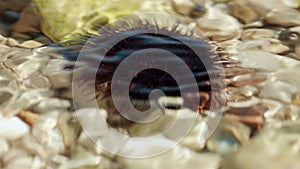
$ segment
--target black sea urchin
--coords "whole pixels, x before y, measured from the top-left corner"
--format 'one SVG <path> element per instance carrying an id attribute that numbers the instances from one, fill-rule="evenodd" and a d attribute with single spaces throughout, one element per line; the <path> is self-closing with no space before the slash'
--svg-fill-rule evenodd
<path id="1" fill-rule="evenodd" d="M 95 86 L 97 94 L 97 99 L 100 106 L 108 110 L 108 123 L 114 127 L 122 127 L 127 126 L 133 122 L 121 116 L 115 108 L 111 96 L 111 83 L 115 71 L 119 65 L 124 59 L 138 51 L 145 49 L 160 49 L 165 50 L 179 57 L 192 72 L 198 88 L 198 92 L 194 93 L 185 93 L 185 97 L 181 95 L 181 89 L 190 88 L 192 84 L 188 80 L 186 81 L 187 75 L 183 74 L 175 78 L 186 82 L 184 84 L 179 86 L 175 79 L 167 72 L 157 69 L 146 69 L 137 73 L 132 79 L 129 88 L 129 95 L 131 103 L 139 110 L 146 110 L 149 106 L 148 98 L 152 90 L 157 89 L 163 91 L 166 96 L 173 97 L 183 97 L 187 107 L 193 109 L 197 112 L 201 113 L 205 110 L 209 110 L 211 107 L 212 96 L 217 101 L 220 94 L 224 86 L 222 67 L 232 63 L 227 59 L 220 59 L 219 54 L 224 58 L 224 52 L 206 39 L 203 35 L 193 29 L 184 30 L 190 25 L 178 22 L 174 22 L 171 26 L 161 26 L 156 19 L 150 20 L 137 18 L 127 21 L 120 22 L 117 24 L 107 26 L 100 30 L 98 35 L 90 37 L 81 53 L 86 68 L 83 72 L 82 81 L 89 81 L 89 73 L 93 71 L 96 75 Z M 154 62 L 159 62 L 166 66 L 171 65 L 175 65 L 180 72 L 182 67 L 176 65 L 177 59 L 172 59 L 165 57 L 159 56 L 154 53 L 146 53 L 144 57 L 153 58 Z M 201 99 L 197 105 L 196 110 L 190 103 L 196 96 Z M 166 104 L 167 108 L 177 109 L 178 107 Z M 66 57 L 70 59 L 76 59 L 69 53 Z M 145 66 L 148 63 L 136 63 L 141 67 Z M 129 66 L 126 71 L 131 71 Z"/>

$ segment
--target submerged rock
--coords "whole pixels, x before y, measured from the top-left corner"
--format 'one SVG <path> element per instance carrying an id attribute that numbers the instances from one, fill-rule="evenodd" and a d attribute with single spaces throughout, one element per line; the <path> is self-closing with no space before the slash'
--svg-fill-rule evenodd
<path id="1" fill-rule="evenodd" d="M 100 27 L 121 17 L 141 12 L 172 12 L 173 10 L 171 6 L 168 1 L 164 0 L 151 0 L 146 1 L 134 0 L 114 0 L 113 2 L 109 0 L 100 0 L 96 1 L 90 0 L 85 1 L 59 0 L 45 1 L 33 0 L 34 5 L 37 7 L 38 13 L 42 17 L 41 27 L 42 31 L 49 37 L 53 40 L 57 42 L 62 42 L 79 38 L 85 35 L 86 31 L 91 33 L 95 33 Z"/>
<path id="2" fill-rule="evenodd" d="M 297 169 L 300 165 L 300 145 L 299 141 L 300 137 L 300 125 L 299 120 L 295 122 L 285 122 L 275 128 L 267 129 L 261 132 L 247 144 L 243 146 L 240 150 L 232 154 L 229 154 L 226 158 L 222 160 L 222 169 L 231 169 L 235 168 L 252 169 L 262 168 L 267 169 L 267 168 L 278 169 L 288 168 L 291 169 Z"/>
<path id="3" fill-rule="evenodd" d="M 207 13 L 204 16 L 197 20 L 197 26 L 204 32 L 206 36 L 211 37 L 213 40 L 218 41 L 222 41 L 232 39 L 238 37 L 240 33 L 239 28 L 240 30 L 240 23 L 233 17 L 227 14 L 220 10 L 221 9 L 210 7 L 212 8 L 209 8 Z"/>
<path id="4" fill-rule="evenodd" d="M 211 138 L 207 141 L 207 148 L 209 151 L 216 152 L 220 154 L 226 154 L 236 150 L 242 145 L 248 142 L 251 132 L 251 128 L 237 121 L 229 120 L 225 118 L 221 120 L 221 122 Z"/>
<path id="5" fill-rule="evenodd" d="M 250 23 L 258 19 L 259 17 L 259 16 L 253 9 L 246 0 L 233 0 L 235 1 L 231 1 L 228 3 L 231 9 L 231 14 L 235 17 L 242 21 L 244 23 Z"/>
<path id="6" fill-rule="evenodd" d="M 275 9 L 271 11 L 271 12 L 266 15 L 266 18 L 265 18 L 268 23 L 271 24 L 279 25 L 284 27 L 299 26 L 300 24 L 300 12 L 294 9 L 288 8 L 281 8 L 279 9 Z"/>

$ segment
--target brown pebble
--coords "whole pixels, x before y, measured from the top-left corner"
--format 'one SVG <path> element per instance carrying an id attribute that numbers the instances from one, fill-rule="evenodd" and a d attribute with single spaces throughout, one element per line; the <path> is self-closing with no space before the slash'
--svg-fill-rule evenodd
<path id="1" fill-rule="evenodd" d="M 29 111 L 21 110 L 18 115 L 18 117 L 31 126 L 33 126 L 35 122 L 39 115 Z"/>
<path id="2" fill-rule="evenodd" d="M 36 13 L 33 8 L 32 5 L 28 5 L 22 10 L 20 18 L 13 26 L 12 29 L 12 31 L 16 32 L 25 33 L 36 32 L 40 32 L 40 18 Z"/>
<path id="3" fill-rule="evenodd" d="M 241 0 L 239 1 L 232 1 L 228 3 L 231 8 L 231 14 L 240 20 L 244 23 L 250 23 L 258 19 L 259 17 L 259 16 L 251 7 L 246 0 Z"/>

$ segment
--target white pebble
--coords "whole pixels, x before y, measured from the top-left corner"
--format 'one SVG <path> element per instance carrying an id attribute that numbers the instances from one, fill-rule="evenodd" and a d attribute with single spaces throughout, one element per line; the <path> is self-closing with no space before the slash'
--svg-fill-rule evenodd
<path id="1" fill-rule="evenodd" d="M 17 117 L 14 117 L 0 121 L 0 137 L 7 139 L 9 141 L 13 141 L 17 140 L 21 138 L 25 135 L 29 133 L 29 126 Z"/>
<path id="2" fill-rule="evenodd" d="M 9 148 L 9 145 L 5 139 L 1 138 L 0 139 L 0 146 L 1 144 L 0 149 L 0 160 L 2 158 L 3 154 L 7 152 Z"/>

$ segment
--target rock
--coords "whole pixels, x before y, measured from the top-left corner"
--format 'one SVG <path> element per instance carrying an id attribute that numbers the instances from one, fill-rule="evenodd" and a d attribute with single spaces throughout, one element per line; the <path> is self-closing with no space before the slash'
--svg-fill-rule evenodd
<path id="1" fill-rule="evenodd" d="M 251 99 L 243 101 L 237 102 L 228 102 L 228 106 L 232 108 L 237 108 L 250 107 L 259 103 L 260 99 L 256 97 L 252 97 Z"/>
<path id="2" fill-rule="evenodd" d="M 296 46 L 295 47 L 295 52 L 298 60 L 300 60 L 300 44 Z"/>
<path id="3" fill-rule="evenodd" d="M 0 43 L 1 45 L 6 43 L 7 39 L 8 38 L 6 38 L 2 35 L 0 33 Z M 2 55 L 1 52 L 0 54 Z"/>
<path id="4" fill-rule="evenodd" d="M 244 86 L 236 88 L 237 87 L 229 87 L 229 85 L 226 89 L 227 98 L 228 102 L 235 102 L 244 101 L 249 99 L 253 96 L 257 94 L 258 90 L 256 87 L 248 85 L 244 85 Z"/>
<path id="5" fill-rule="evenodd" d="M 292 27 L 288 29 L 292 32 L 298 32 L 300 35 L 300 26 L 295 26 L 297 27 Z"/>
<path id="6" fill-rule="evenodd" d="M 285 53 L 290 51 L 291 49 L 287 46 L 283 45 L 282 42 L 276 39 L 266 39 L 262 40 L 249 40 L 244 42 L 239 45 L 238 46 L 239 50 L 243 51 L 248 50 L 264 50 L 264 51 L 276 54 Z"/>
<path id="7" fill-rule="evenodd" d="M 243 41 L 250 40 L 254 40 L 252 39 L 258 40 L 262 40 L 266 39 L 275 38 L 277 36 L 278 32 L 273 30 L 267 29 L 247 29 L 242 32 L 241 38 Z"/>
<path id="8" fill-rule="evenodd" d="M 300 1 L 298 0 L 283 0 L 283 1 L 288 7 L 295 8 L 299 8 L 300 6 Z"/>
<path id="9" fill-rule="evenodd" d="M 71 63 L 65 60 L 61 59 L 53 59 L 51 60 L 50 60 L 46 67 L 43 69 L 42 73 L 48 77 L 51 81 L 52 82 L 52 86 L 54 89 L 63 88 L 67 88 L 71 86 L 72 80 L 72 71 L 64 69 L 66 68 L 68 64 L 69 66 Z"/>
<path id="10" fill-rule="evenodd" d="M 288 83 L 293 86 L 297 88 L 298 92 L 300 89 L 300 76 L 298 72 L 300 71 L 300 65 L 298 61 L 298 64 L 295 66 L 279 70 L 278 71 L 274 73 L 274 75 L 273 79 L 278 81 L 282 81 Z"/>
<path id="11" fill-rule="evenodd" d="M 6 10 L 21 11 L 27 4 L 28 6 L 28 0 L 6 0 L 4 1 L 0 1 L 0 12 L 2 12 Z"/>
<path id="12" fill-rule="evenodd" d="M 72 156 L 73 157 L 69 159 L 65 162 L 60 165 L 58 169 L 74 169 L 81 168 L 96 167 L 100 165 L 103 160 L 103 157 L 99 156 L 95 156 L 95 155 L 89 152 L 88 152 L 82 148 L 78 148 L 77 152 L 78 152 L 77 154 Z"/>
<path id="13" fill-rule="evenodd" d="M 208 140 L 206 145 L 208 150 L 214 152 L 216 152 L 220 154 L 227 154 L 233 151 L 235 151 L 242 145 L 248 142 L 251 133 L 251 129 L 247 126 L 237 121 L 229 120 L 225 118 L 224 117 L 218 127 L 214 133 Z"/>
<path id="14" fill-rule="evenodd" d="M 278 55 L 272 54 L 264 51 L 256 50 L 251 50 L 247 51 L 240 51 L 239 55 L 237 57 L 238 60 L 241 61 L 241 64 L 247 67 L 256 68 L 261 70 L 270 71 L 276 71 L 280 69 L 285 68 L 291 67 L 297 64 L 296 60 L 285 57 Z"/>
<path id="15" fill-rule="evenodd" d="M 42 113 L 59 112 L 64 113 L 62 112 L 68 111 L 66 110 L 70 108 L 70 101 L 68 100 L 64 100 L 60 98 L 55 98 L 43 97 L 38 103 L 32 106 L 32 110 L 34 111 L 42 114 Z"/>
<path id="16" fill-rule="evenodd" d="M 35 121 L 38 117 L 40 115 L 30 112 L 31 111 L 26 111 L 22 110 L 18 115 L 18 117 L 31 126 L 33 125 Z"/>
<path id="17" fill-rule="evenodd" d="M 238 168 L 247 169 L 254 169 L 261 168 L 268 169 L 266 168 L 279 169 L 288 168 L 293 169 L 297 169 L 300 165 L 300 153 L 299 149 L 300 129 L 299 121 L 294 122 L 285 122 L 274 128 L 266 129 L 261 132 L 254 138 L 235 153 L 230 154 L 223 159 L 221 163 L 223 169 L 234 169 Z"/>
<path id="18" fill-rule="evenodd" d="M 25 158 L 30 157 L 28 153 L 23 149 L 18 147 L 11 147 L 4 155 L 2 159 L 2 161 L 4 165 L 8 165 L 9 163 L 15 159 L 19 158 L 23 158 L 23 157 Z"/>
<path id="19" fill-rule="evenodd" d="M 284 30 L 279 33 L 279 36 L 278 39 L 283 42 L 282 43 L 291 47 L 294 47 L 300 44 L 300 30 L 298 27 L 294 27 L 286 30 Z"/>
<path id="20" fill-rule="evenodd" d="M 0 121 L 0 138 L 4 138 L 9 141 L 15 141 L 21 138 L 25 135 L 28 134 L 30 129 L 29 126 L 20 119 L 17 117 L 14 117 L 6 119 Z"/>
<path id="21" fill-rule="evenodd" d="M 175 13 L 169 1 L 155 0 L 148 0 L 144 1 L 136 0 L 116 0 L 112 4 L 110 0 L 102 0 L 98 1 L 90 0 L 82 1 L 62 0 L 64 1 L 59 0 L 47 1 L 33 0 L 35 7 L 37 7 L 39 14 L 43 19 L 41 21 L 41 27 L 44 33 L 50 38 L 56 42 L 64 42 L 76 39 L 81 37 L 86 34 L 85 30 L 87 30 L 92 27 L 88 22 L 94 19 L 98 16 L 102 16 L 102 20 L 97 23 L 97 25 L 102 25 L 115 21 L 119 18 L 132 14 L 146 12 L 162 12 Z M 95 27 L 98 29 L 91 33 L 94 33 L 98 30 L 99 27 Z"/>
<path id="22" fill-rule="evenodd" d="M 51 83 L 48 78 L 41 74 L 37 72 L 34 73 L 30 75 L 32 76 L 30 76 L 24 79 L 23 84 L 25 88 L 30 89 L 44 89 L 42 88 L 46 89 L 50 88 L 51 84 Z"/>
<path id="23" fill-rule="evenodd" d="M 10 30 L 9 26 L 4 24 L 0 22 L 0 35 L 3 36 L 1 35 L 8 37 L 10 34 Z"/>
<path id="24" fill-rule="evenodd" d="M 58 125 L 61 133 L 63 137 L 65 147 L 68 148 L 70 148 L 75 143 L 79 136 L 82 130 L 81 125 L 75 113 L 65 113 L 61 115 L 58 120 Z"/>
<path id="25" fill-rule="evenodd" d="M 239 103 L 239 107 L 237 107 L 237 106 L 228 110 L 225 114 L 225 118 L 228 119 L 241 122 L 252 128 L 252 131 L 250 132 L 254 132 L 258 130 L 265 122 L 264 115 L 268 110 L 269 112 L 269 106 L 261 102 L 261 100 L 258 101 L 260 102 L 255 103 L 254 101 L 251 105 L 247 106 L 246 107 L 245 102 L 238 102 L 234 104 L 238 105 Z"/>
<path id="26" fill-rule="evenodd" d="M 288 7 L 281 1 L 283 0 L 271 0 L 273 1 L 265 0 L 259 0 L 261 1 L 253 0 L 247 0 L 248 4 L 262 17 L 265 17 L 270 11 L 274 9 L 278 9 Z"/>
<path id="27" fill-rule="evenodd" d="M 218 155 L 209 153 L 196 153 L 186 148 L 176 147 L 174 147 L 174 148 L 167 152 L 153 157 L 137 159 L 124 158 L 120 157 L 118 158 L 118 162 L 119 162 L 125 166 L 126 166 L 126 169 L 139 169 L 143 168 L 156 169 L 166 168 L 179 169 L 185 168 L 194 169 L 198 169 L 200 165 L 202 169 L 217 169 L 219 168 L 219 164 L 220 158 Z M 148 149 L 151 147 L 140 147 L 144 149 Z M 173 163 L 171 162 L 169 161 L 173 161 Z"/>
<path id="28" fill-rule="evenodd" d="M 45 151 L 44 152 L 46 157 L 56 154 L 62 153 L 66 150 L 65 149 L 62 137 L 57 127 L 57 123 L 58 113 L 51 113 L 53 114 L 48 113 L 47 115 L 39 116 L 39 117 L 36 121 L 32 129 L 32 135 L 37 141 L 40 145 L 42 145 Z"/>
<path id="29" fill-rule="evenodd" d="M 206 11 L 206 9 L 204 7 L 204 3 L 200 4 L 196 4 L 194 1 L 190 0 L 173 0 L 171 1 L 173 6 L 174 10 L 180 14 L 187 16 L 199 16 L 203 15 Z"/>
<path id="30" fill-rule="evenodd" d="M 253 73 L 251 74 L 237 75 L 231 79 L 231 83 L 230 81 L 229 85 L 237 87 L 240 87 L 246 85 L 254 85 L 259 83 L 262 82 L 268 78 L 268 74 L 264 73 Z"/>
<path id="31" fill-rule="evenodd" d="M 31 49 L 33 48 L 37 48 L 42 46 L 45 45 L 41 43 L 33 40 L 30 40 L 23 42 L 17 46 L 19 46 L 19 47 Z"/>
<path id="32" fill-rule="evenodd" d="M 23 33 L 16 32 L 12 32 L 11 35 L 12 38 L 20 40 L 30 40 L 31 38 L 31 36 L 27 34 Z"/>
<path id="33" fill-rule="evenodd" d="M 277 100 L 282 102 L 290 104 L 292 100 L 292 96 L 298 92 L 297 87 L 294 86 L 286 82 L 277 80 L 275 81 L 269 81 L 264 84 L 261 90 L 260 95 L 261 97 L 266 98 Z"/>
<path id="34" fill-rule="evenodd" d="M 5 140 L 6 139 L 0 138 L 0 146 L 1 144 L 0 149 L 0 160 L 4 154 L 8 151 L 10 146 L 9 145 L 7 141 Z"/>
<path id="35" fill-rule="evenodd" d="M 278 25 L 285 27 L 298 26 L 300 26 L 300 12 L 294 9 L 288 8 L 281 8 L 279 9 L 275 9 L 271 11 L 271 12 L 267 14 L 265 19 L 267 23 L 271 24 Z"/>
<path id="36" fill-rule="evenodd" d="M 229 15 L 216 8 L 213 8 L 213 7 L 208 9 L 208 11 L 204 16 L 197 20 L 197 25 L 205 34 L 207 36 L 211 38 L 216 41 L 222 41 L 232 39 L 238 37 L 240 33 L 239 31 L 240 25 L 238 21 L 236 19 Z"/>
<path id="37" fill-rule="evenodd" d="M 28 57 L 18 58 L 14 58 L 17 59 L 21 62 L 24 62 L 22 63 L 18 63 L 17 60 L 14 60 L 14 62 L 10 62 L 8 61 L 5 63 L 12 63 L 12 68 L 19 76 L 23 78 L 27 78 L 33 75 L 36 75 L 36 72 L 39 71 L 45 67 L 49 59 L 48 57 L 43 57 L 40 55 L 42 57 L 38 57 L 30 55 Z M 18 64 L 19 65 L 14 65 L 14 64 Z"/>
<path id="38" fill-rule="evenodd" d="M 259 17 L 259 16 L 248 3 L 247 0 L 234 0 L 236 1 L 231 1 L 228 3 L 231 9 L 231 14 L 235 17 L 242 21 L 244 23 L 250 23 L 258 19 Z"/>
<path id="39" fill-rule="evenodd" d="M 35 138 L 31 135 L 27 135 L 22 138 L 21 143 L 22 148 L 24 148 L 24 150 L 32 155 L 36 155 L 41 157 L 41 158 L 45 159 L 47 158 L 44 147 L 38 142 L 36 138 Z"/>
<path id="40" fill-rule="evenodd" d="M 33 158 L 29 156 L 27 157 L 19 157 L 9 162 L 6 168 L 7 169 L 13 169 L 17 168 L 30 169 L 32 168 Z M 40 165 L 39 167 L 41 167 Z"/>
<path id="41" fill-rule="evenodd" d="M 41 20 L 39 16 L 35 13 L 34 8 L 32 5 L 28 5 L 23 9 L 19 20 L 13 25 L 12 30 L 12 31 L 22 33 L 39 32 L 40 32 L 40 20 Z"/>
<path id="42" fill-rule="evenodd" d="M 44 45 L 48 45 L 54 42 L 50 41 L 52 40 L 47 37 L 43 35 L 40 35 L 40 36 L 34 39 L 34 41 L 35 41 Z"/>
<path id="43" fill-rule="evenodd" d="M 11 47 L 13 47 L 19 45 L 19 42 L 16 40 L 12 38 L 8 38 L 6 44 Z"/>
<path id="44" fill-rule="evenodd" d="M 264 23 L 260 20 L 256 21 L 255 21 L 251 23 L 244 25 L 243 28 L 260 28 L 264 26 Z"/>

